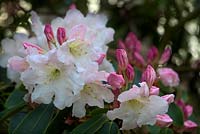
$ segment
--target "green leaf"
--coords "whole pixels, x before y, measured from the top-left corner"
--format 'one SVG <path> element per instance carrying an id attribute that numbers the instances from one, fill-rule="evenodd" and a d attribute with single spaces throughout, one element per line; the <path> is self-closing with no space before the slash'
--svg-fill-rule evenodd
<path id="1" fill-rule="evenodd" d="M 120 132 L 118 127 L 116 123 L 114 122 L 106 122 L 103 126 L 97 133 L 98 134 L 120 134 Z"/>
<path id="2" fill-rule="evenodd" d="M 5 106 L 7 109 L 11 108 L 17 106 L 15 105 L 25 104 L 24 100 L 23 99 L 24 96 L 26 92 L 24 91 L 22 91 L 18 89 L 17 89 L 13 91 L 10 95 L 6 101 Z"/>
<path id="3" fill-rule="evenodd" d="M 161 128 L 157 126 L 148 126 L 149 132 L 151 134 L 160 134 L 160 132 Z"/>
<path id="4" fill-rule="evenodd" d="M 3 110 L 5 111 L 0 112 L 0 122 L 4 121 L 4 120 L 13 115 L 20 111 L 24 108 L 25 104 L 26 103 L 22 104 L 17 104 L 14 106 L 10 108 Z"/>
<path id="5" fill-rule="evenodd" d="M 106 118 L 105 114 L 101 115 L 103 114 L 95 116 L 94 117 L 83 123 L 76 127 L 72 132 L 72 134 L 93 134 L 99 130 L 103 125 L 104 123 L 108 121 L 107 116 Z"/>
<path id="6" fill-rule="evenodd" d="M 12 134 L 43 134 L 45 130 L 48 125 L 49 121 L 52 119 L 54 111 L 54 107 L 53 104 L 48 104 L 50 105 L 41 105 L 32 111 L 30 112 L 24 117 L 13 131 Z"/>
<path id="7" fill-rule="evenodd" d="M 52 122 L 49 122 L 48 126 L 45 131 L 45 134 L 51 134 L 49 133 L 57 134 L 61 134 L 67 126 L 70 130 L 71 126 L 70 128 L 67 124 L 63 123 L 65 122 L 65 118 L 71 111 L 72 110 L 68 108 L 64 108 L 66 109 L 60 111 L 58 110 L 56 114 L 52 120 L 50 121 Z"/>
<path id="8" fill-rule="evenodd" d="M 165 129 L 161 129 L 160 134 L 173 134 L 173 130 L 169 128 L 163 128 Z"/>
<path id="9" fill-rule="evenodd" d="M 91 117 L 92 116 L 97 116 L 95 115 L 106 113 L 108 110 L 108 108 L 97 108 L 93 110 L 90 112 Z"/>
<path id="10" fill-rule="evenodd" d="M 27 114 L 23 112 L 20 112 L 11 117 L 8 130 L 9 130 L 9 133 L 12 133 L 16 127 L 25 116 Z"/>
<path id="11" fill-rule="evenodd" d="M 168 114 L 173 120 L 173 125 L 177 126 L 178 127 L 184 126 L 183 125 L 183 121 L 184 123 L 183 118 L 183 114 L 180 108 L 174 103 L 173 103 L 169 105 Z"/>

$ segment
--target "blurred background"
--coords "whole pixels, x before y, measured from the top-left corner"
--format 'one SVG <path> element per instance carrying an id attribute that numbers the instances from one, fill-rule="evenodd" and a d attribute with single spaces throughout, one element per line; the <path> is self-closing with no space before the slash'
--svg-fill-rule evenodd
<path id="1" fill-rule="evenodd" d="M 181 81 L 181 84 L 177 88 L 181 94 L 182 98 L 188 103 L 194 106 L 194 115 L 198 118 L 195 120 L 200 120 L 200 46 L 200 0 L 0 0 L 0 40 L 7 37 L 12 38 L 14 33 L 24 33 L 29 35 L 33 35 L 30 31 L 30 11 L 35 10 L 41 17 L 42 21 L 48 23 L 53 18 L 57 16 L 64 17 L 71 4 L 74 3 L 79 10 L 85 14 L 88 12 L 94 13 L 104 13 L 109 17 L 107 26 L 112 27 L 115 31 L 114 41 L 109 44 L 110 48 L 109 52 L 111 53 L 117 46 L 118 39 L 124 39 L 130 31 L 134 32 L 142 43 L 144 56 L 151 45 L 157 46 L 161 52 L 162 52 L 166 45 L 170 45 L 172 49 L 173 54 L 168 64 L 171 67 L 179 73 Z M 13 86 L 7 78 L 5 69 L 0 68 L 0 109 L 3 109 L 3 105 L 9 94 L 13 90 Z"/>

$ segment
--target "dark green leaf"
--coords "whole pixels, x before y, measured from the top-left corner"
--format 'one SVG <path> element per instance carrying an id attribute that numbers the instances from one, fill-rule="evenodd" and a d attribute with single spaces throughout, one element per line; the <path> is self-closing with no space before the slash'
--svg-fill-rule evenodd
<path id="1" fill-rule="evenodd" d="M 93 134 L 99 130 L 103 125 L 104 123 L 108 121 L 107 117 L 103 114 L 104 115 L 99 115 L 95 116 L 87 121 L 81 124 L 72 131 L 72 134 Z"/>
<path id="2" fill-rule="evenodd" d="M 9 130 L 9 133 L 12 133 L 16 127 L 25 116 L 27 114 L 23 112 L 20 112 L 11 117 L 9 125 L 9 129 L 8 127 Z"/>
<path id="3" fill-rule="evenodd" d="M 174 103 L 173 103 L 169 105 L 168 114 L 173 120 L 173 125 L 180 127 L 183 126 L 183 121 L 184 123 L 183 118 L 183 114 L 180 108 Z"/>
<path id="4" fill-rule="evenodd" d="M 0 112 L 0 122 L 15 114 L 23 109 L 25 105 L 25 103 L 23 104 L 17 104 L 14 106 L 10 108 L 3 110 L 5 111 Z"/>
<path id="5" fill-rule="evenodd" d="M 160 134 L 160 132 L 161 128 L 157 126 L 148 126 L 149 132 L 151 134 Z"/>
<path id="6" fill-rule="evenodd" d="M 95 115 L 106 113 L 108 110 L 108 108 L 102 108 L 104 109 L 101 108 L 97 108 L 92 111 L 90 113 L 91 116 L 97 116 Z"/>
<path id="7" fill-rule="evenodd" d="M 56 134 L 60 134 L 65 130 L 63 129 L 67 129 L 65 128 L 70 126 L 66 126 L 68 125 L 64 123 L 65 121 L 65 117 L 70 114 L 68 113 L 72 111 L 69 109 L 63 109 L 65 110 L 57 111 L 57 112 L 55 116 L 51 121 L 52 122 L 49 122 L 47 129 L 45 131 L 46 134 L 50 134 L 51 133 Z"/>
<path id="8" fill-rule="evenodd" d="M 32 111 L 27 114 L 20 122 L 17 127 L 16 127 L 12 133 L 13 134 L 43 134 L 47 127 L 49 122 L 52 118 L 52 116 L 54 112 L 54 108 L 53 104 L 48 104 L 50 105 L 41 105 Z"/>
<path id="9" fill-rule="evenodd" d="M 169 128 L 163 128 L 162 130 L 161 128 L 160 134 L 173 134 L 173 130 Z"/>
<path id="10" fill-rule="evenodd" d="M 24 99 L 23 101 L 24 94 L 25 96 L 25 91 L 22 91 L 17 89 L 13 91 L 8 98 L 5 104 L 5 107 L 9 109 L 10 108 L 17 106 L 15 105 L 25 104 Z"/>
<path id="11" fill-rule="evenodd" d="M 114 122 L 106 122 L 103 126 L 97 133 L 98 134 L 119 134 L 120 132 L 118 127 L 116 123 Z"/>

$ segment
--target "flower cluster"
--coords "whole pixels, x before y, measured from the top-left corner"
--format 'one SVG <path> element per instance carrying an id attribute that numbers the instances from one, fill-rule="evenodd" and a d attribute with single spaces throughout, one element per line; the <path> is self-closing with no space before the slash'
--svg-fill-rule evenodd
<path id="1" fill-rule="evenodd" d="M 103 84 L 102 81 L 107 81 L 108 74 L 105 70 L 105 67 L 109 71 L 113 70 L 112 65 L 105 59 L 107 48 L 109 48 L 105 45 L 113 40 L 114 29 L 105 27 L 107 19 L 104 15 L 97 15 L 89 14 L 85 17 L 76 9 L 69 10 L 64 18 L 56 18 L 49 24 L 43 25 L 40 21 L 40 19 L 35 12 L 31 12 L 32 30 L 36 36 L 30 38 L 25 35 L 16 34 L 13 39 L 4 39 L 2 42 L 3 55 L 1 57 L 0 62 L 2 67 L 8 67 L 8 75 L 10 79 L 16 82 L 22 81 L 29 93 L 25 96 L 25 100 L 38 103 L 50 104 L 53 100 L 54 105 L 59 109 L 63 109 L 73 105 L 72 115 L 78 117 L 82 117 L 86 115 L 85 105 L 93 106 L 104 107 L 104 100 L 108 103 L 112 102 L 114 97 L 110 89 L 108 89 L 108 85 Z M 104 67 L 104 70 L 100 69 Z"/>
<path id="2" fill-rule="evenodd" d="M 55 19 L 49 24 L 43 25 L 35 12 L 31 12 L 31 26 L 35 36 L 31 37 L 20 34 L 16 34 L 13 39 L 7 39 L 2 40 L 2 47 L 3 53 L 0 57 L 0 65 L 7 68 L 8 76 L 11 80 L 17 83 L 23 83 L 28 92 L 24 98 L 27 101 L 34 102 L 40 104 L 49 104 L 52 102 L 58 109 L 62 110 L 67 107 L 72 107 L 72 116 L 80 118 L 86 116 L 86 105 L 91 106 L 96 106 L 100 108 L 104 108 L 104 102 L 111 103 L 110 109 L 107 113 L 107 117 L 111 120 L 119 119 L 123 121 L 121 129 L 127 130 L 146 125 L 156 125 L 162 127 L 169 127 L 173 121 L 170 116 L 166 114 L 170 103 L 174 102 L 174 94 L 160 95 L 159 80 L 165 86 L 174 87 L 179 85 L 179 75 L 173 70 L 165 66 L 171 55 L 171 47 L 166 47 L 163 53 L 159 54 L 158 50 L 155 46 L 151 47 L 147 53 L 146 58 L 142 57 L 142 44 L 134 33 L 130 32 L 126 37 L 125 41 L 119 40 L 115 54 L 117 62 L 117 70 L 115 71 L 110 62 L 106 59 L 106 55 L 108 47 L 105 45 L 113 40 L 114 30 L 106 27 L 107 18 L 103 15 L 99 15 L 89 14 L 85 16 L 73 6 L 67 13 L 63 19 L 59 17 Z M 141 74 L 139 81 L 135 79 L 136 70 L 140 70 Z M 186 119 L 190 114 L 191 108 L 184 106 L 186 113 Z M 185 121 L 186 125 L 191 122 Z"/>

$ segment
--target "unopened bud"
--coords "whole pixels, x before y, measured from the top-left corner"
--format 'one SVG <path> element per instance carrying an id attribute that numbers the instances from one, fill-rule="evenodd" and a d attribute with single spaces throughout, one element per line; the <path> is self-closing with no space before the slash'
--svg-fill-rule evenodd
<path id="1" fill-rule="evenodd" d="M 29 43 L 25 42 L 24 41 L 23 45 L 25 49 L 26 49 L 28 54 L 32 54 L 31 53 L 36 51 L 36 52 L 40 54 L 44 53 L 44 50 L 40 47 L 34 44 Z"/>
<path id="2" fill-rule="evenodd" d="M 151 88 L 151 87 L 153 84 L 156 78 L 156 73 L 152 66 L 150 65 L 148 65 L 145 71 L 144 71 L 142 75 L 142 79 L 141 80 L 146 82 L 150 88 Z"/>
<path id="3" fill-rule="evenodd" d="M 175 98 L 174 94 L 168 94 L 160 97 L 162 97 L 162 98 L 168 102 L 168 104 L 175 102 L 174 101 L 174 96 Z"/>
<path id="4" fill-rule="evenodd" d="M 46 24 L 45 27 L 44 32 L 46 36 L 48 44 L 49 43 L 51 43 L 55 44 L 55 40 L 52 28 L 50 24 Z M 49 48 L 51 48 L 50 44 L 49 44 Z"/>
<path id="5" fill-rule="evenodd" d="M 105 54 L 101 54 L 100 56 L 96 61 L 99 65 L 102 64 L 103 61 L 106 55 Z"/>
<path id="6" fill-rule="evenodd" d="M 161 56 L 160 61 L 159 59 L 159 64 L 164 64 L 170 59 L 171 53 L 171 47 L 166 47 L 162 55 Z"/>
<path id="7" fill-rule="evenodd" d="M 120 39 L 119 41 L 118 39 L 118 48 L 121 49 L 126 49 L 124 42 Z"/>
<path id="8" fill-rule="evenodd" d="M 190 120 L 186 120 L 188 121 L 184 121 L 184 131 L 192 131 L 198 127 L 198 125 L 194 122 Z"/>
<path id="9" fill-rule="evenodd" d="M 125 81 L 122 75 L 119 75 L 114 72 L 112 74 L 111 72 L 107 79 L 108 84 L 114 87 L 115 88 L 121 88 L 125 83 Z"/>
<path id="10" fill-rule="evenodd" d="M 123 49 L 117 49 L 116 52 L 116 56 L 118 64 L 120 70 L 122 70 L 122 71 L 126 69 L 128 65 L 128 59 L 126 51 Z"/>
<path id="11" fill-rule="evenodd" d="M 150 93 L 148 94 L 153 95 L 159 95 L 159 88 L 155 86 L 152 86 L 150 89 Z"/>
<path id="12" fill-rule="evenodd" d="M 73 9 L 71 10 L 76 9 L 76 4 L 72 3 L 69 7 L 69 9 Z"/>
<path id="13" fill-rule="evenodd" d="M 128 65 L 126 69 L 126 76 L 129 82 L 132 82 L 134 78 L 134 74 L 135 75 L 133 67 L 129 64 Z"/>
<path id="14" fill-rule="evenodd" d="M 57 30 L 57 39 L 60 45 L 61 45 L 67 40 L 65 28 L 59 27 Z"/>
<path id="15" fill-rule="evenodd" d="M 152 47 L 148 50 L 147 56 L 147 60 L 149 64 L 150 63 L 156 59 L 158 55 L 158 49 L 154 46 Z"/>
<path id="16" fill-rule="evenodd" d="M 137 39 L 136 35 L 132 32 L 128 33 L 128 34 L 125 40 L 125 44 L 127 49 L 133 52 L 140 52 L 141 50 L 141 42 Z"/>
<path id="17" fill-rule="evenodd" d="M 135 65 L 136 64 L 143 67 L 144 65 L 145 67 L 145 63 L 146 64 L 144 59 L 140 53 L 136 52 L 133 53 L 133 58 L 131 58 L 135 61 Z"/>
<path id="18" fill-rule="evenodd" d="M 169 115 L 165 114 L 161 114 L 163 115 L 156 115 L 156 125 L 160 127 L 168 127 L 172 124 L 173 120 L 172 119 Z"/>
<path id="19" fill-rule="evenodd" d="M 186 105 L 183 110 L 184 112 L 185 117 L 187 118 L 192 115 L 193 109 L 194 108 L 190 105 Z"/>

